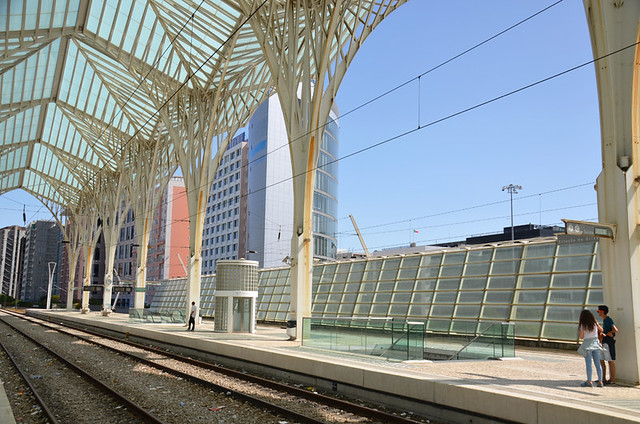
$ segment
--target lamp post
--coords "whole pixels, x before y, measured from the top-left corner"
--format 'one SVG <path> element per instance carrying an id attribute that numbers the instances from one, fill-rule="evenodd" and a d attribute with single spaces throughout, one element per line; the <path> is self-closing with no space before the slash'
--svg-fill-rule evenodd
<path id="1" fill-rule="evenodd" d="M 47 300 L 46 309 L 51 309 L 51 299 L 53 280 L 53 275 L 55 271 L 56 266 L 56 262 L 48 262 L 49 278 L 47 294 Z"/>
<path id="2" fill-rule="evenodd" d="M 522 190 L 522 186 L 518 185 L 510 184 L 508 186 L 504 186 L 502 187 L 502 191 L 503 191 L 507 190 L 510 195 L 510 206 L 511 228 L 511 240 L 514 241 L 514 235 L 513 212 L 513 194 L 517 194 L 518 190 Z"/>

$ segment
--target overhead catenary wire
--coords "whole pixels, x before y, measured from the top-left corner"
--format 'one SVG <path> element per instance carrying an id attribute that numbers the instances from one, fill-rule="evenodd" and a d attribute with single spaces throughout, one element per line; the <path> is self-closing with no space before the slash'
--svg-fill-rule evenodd
<path id="1" fill-rule="evenodd" d="M 413 130 L 399 134 L 369 146 L 365 148 L 336 159 L 334 162 L 338 162 L 345 159 L 356 155 L 379 146 L 402 138 L 410 133 L 427 127 L 467 112 L 487 104 L 532 87 L 538 84 L 560 76 L 601 59 L 602 58 L 598 58 L 552 76 L 512 91 L 508 93 L 495 97 L 489 100 L 434 121 L 421 126 Z M 295 176 L 272 184 L 262 189 L 263 190 L 276 184 L 295 178 Z M 627 48 L 635 46 L 635 42 L 633 45 L 627 47 Z M 616 52 L 610 53 L 615 55 Z M 503 202 L 495 202 L 499 204 Z"/>

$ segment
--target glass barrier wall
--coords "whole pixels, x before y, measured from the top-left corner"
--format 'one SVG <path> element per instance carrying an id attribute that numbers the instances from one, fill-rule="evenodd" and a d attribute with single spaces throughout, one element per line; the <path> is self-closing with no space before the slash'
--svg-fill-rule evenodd
<path id="1" fill-rule="evenodd" d="M 350 353 L 354 354 L 375 356 L 395 360 L 422 360 L 424 351 L 425 323 L 416 321 L 405 321 L 394 319 L 357 319 L 335 318 L 303 318 L 303 346 Z"/>
<path id="2" fill-rule="evenodd" d="M 487 323 L 510 322 L 514 324 L 515 337 L 521 339 L 578 342 L 577 323 L 580 312 L 585 308 L 593 310 L 603 301 L 597 239 L 552 237 L 541 239 L 452 248 L 420 253 L 318 264 L 314 266 L 312 286 L 312 317 L 367 318 L 393 318 L 406 321 L 427 321 L 427 331 L 456 333 L 466 326 L 481 328 Z M 290 302 L 289 267 L 260 270 L 259 277 L 257 319 L 264 322 L 286 323 Z M 158 290 L 152 302 L 152 308 L 164 309 L 185 306 L 185 279 L 169 281 L 167 290 Z M 215 281 L 214 276 L 203 277 L 201 305 L 211 305 L 201 309 L 201 316 L 213 316 Z"/>

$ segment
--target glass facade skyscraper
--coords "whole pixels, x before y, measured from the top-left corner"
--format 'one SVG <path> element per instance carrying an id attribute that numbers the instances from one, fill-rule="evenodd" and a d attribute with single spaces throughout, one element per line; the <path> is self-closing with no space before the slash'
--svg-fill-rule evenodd
<path id="1" fill-rule="evenodd" d="M 281 265 L 284 258 L 290 254 L 292 233 L 293 206 L 292 169 L 286 127 L 278 98 L 274 95 L 260 105 L 252 117 L 247 128 L 249 141 L 248 152 L 248 237 L 247 250 L 257 252 L 246 259 L 258 260 L 261 267 L 272 267 Z M 338 135 L 337 110 L 334 109 L 324 132 L 316 172 L 313 218 L 314 257 L 323 260 L 332 260 L 336 259 L 337 203 L 337 169 Z"/>

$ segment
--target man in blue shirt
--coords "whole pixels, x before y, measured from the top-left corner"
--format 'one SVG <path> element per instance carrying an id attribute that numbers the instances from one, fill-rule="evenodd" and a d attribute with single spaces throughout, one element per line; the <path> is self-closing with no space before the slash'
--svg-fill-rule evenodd
<path id="1" fill-rule="evenodd" d="M 608 347 L 608 357 L 605 351 L 605 358 L 601 360 L 601 364 L 603 373 L 604 384 L 615 384 L 615 364 L 616 354 L 614 337 L 618 330 L 612 318 L 608 316 L 609 308 L 605 305 L 599 305 L 597 311 L 598 315 L 603 319 L 603 336 L 602 343 Z M 607 381 L 606 377 L 606 361 L 609 365 L 609 373 L 610 377 Z"/>

